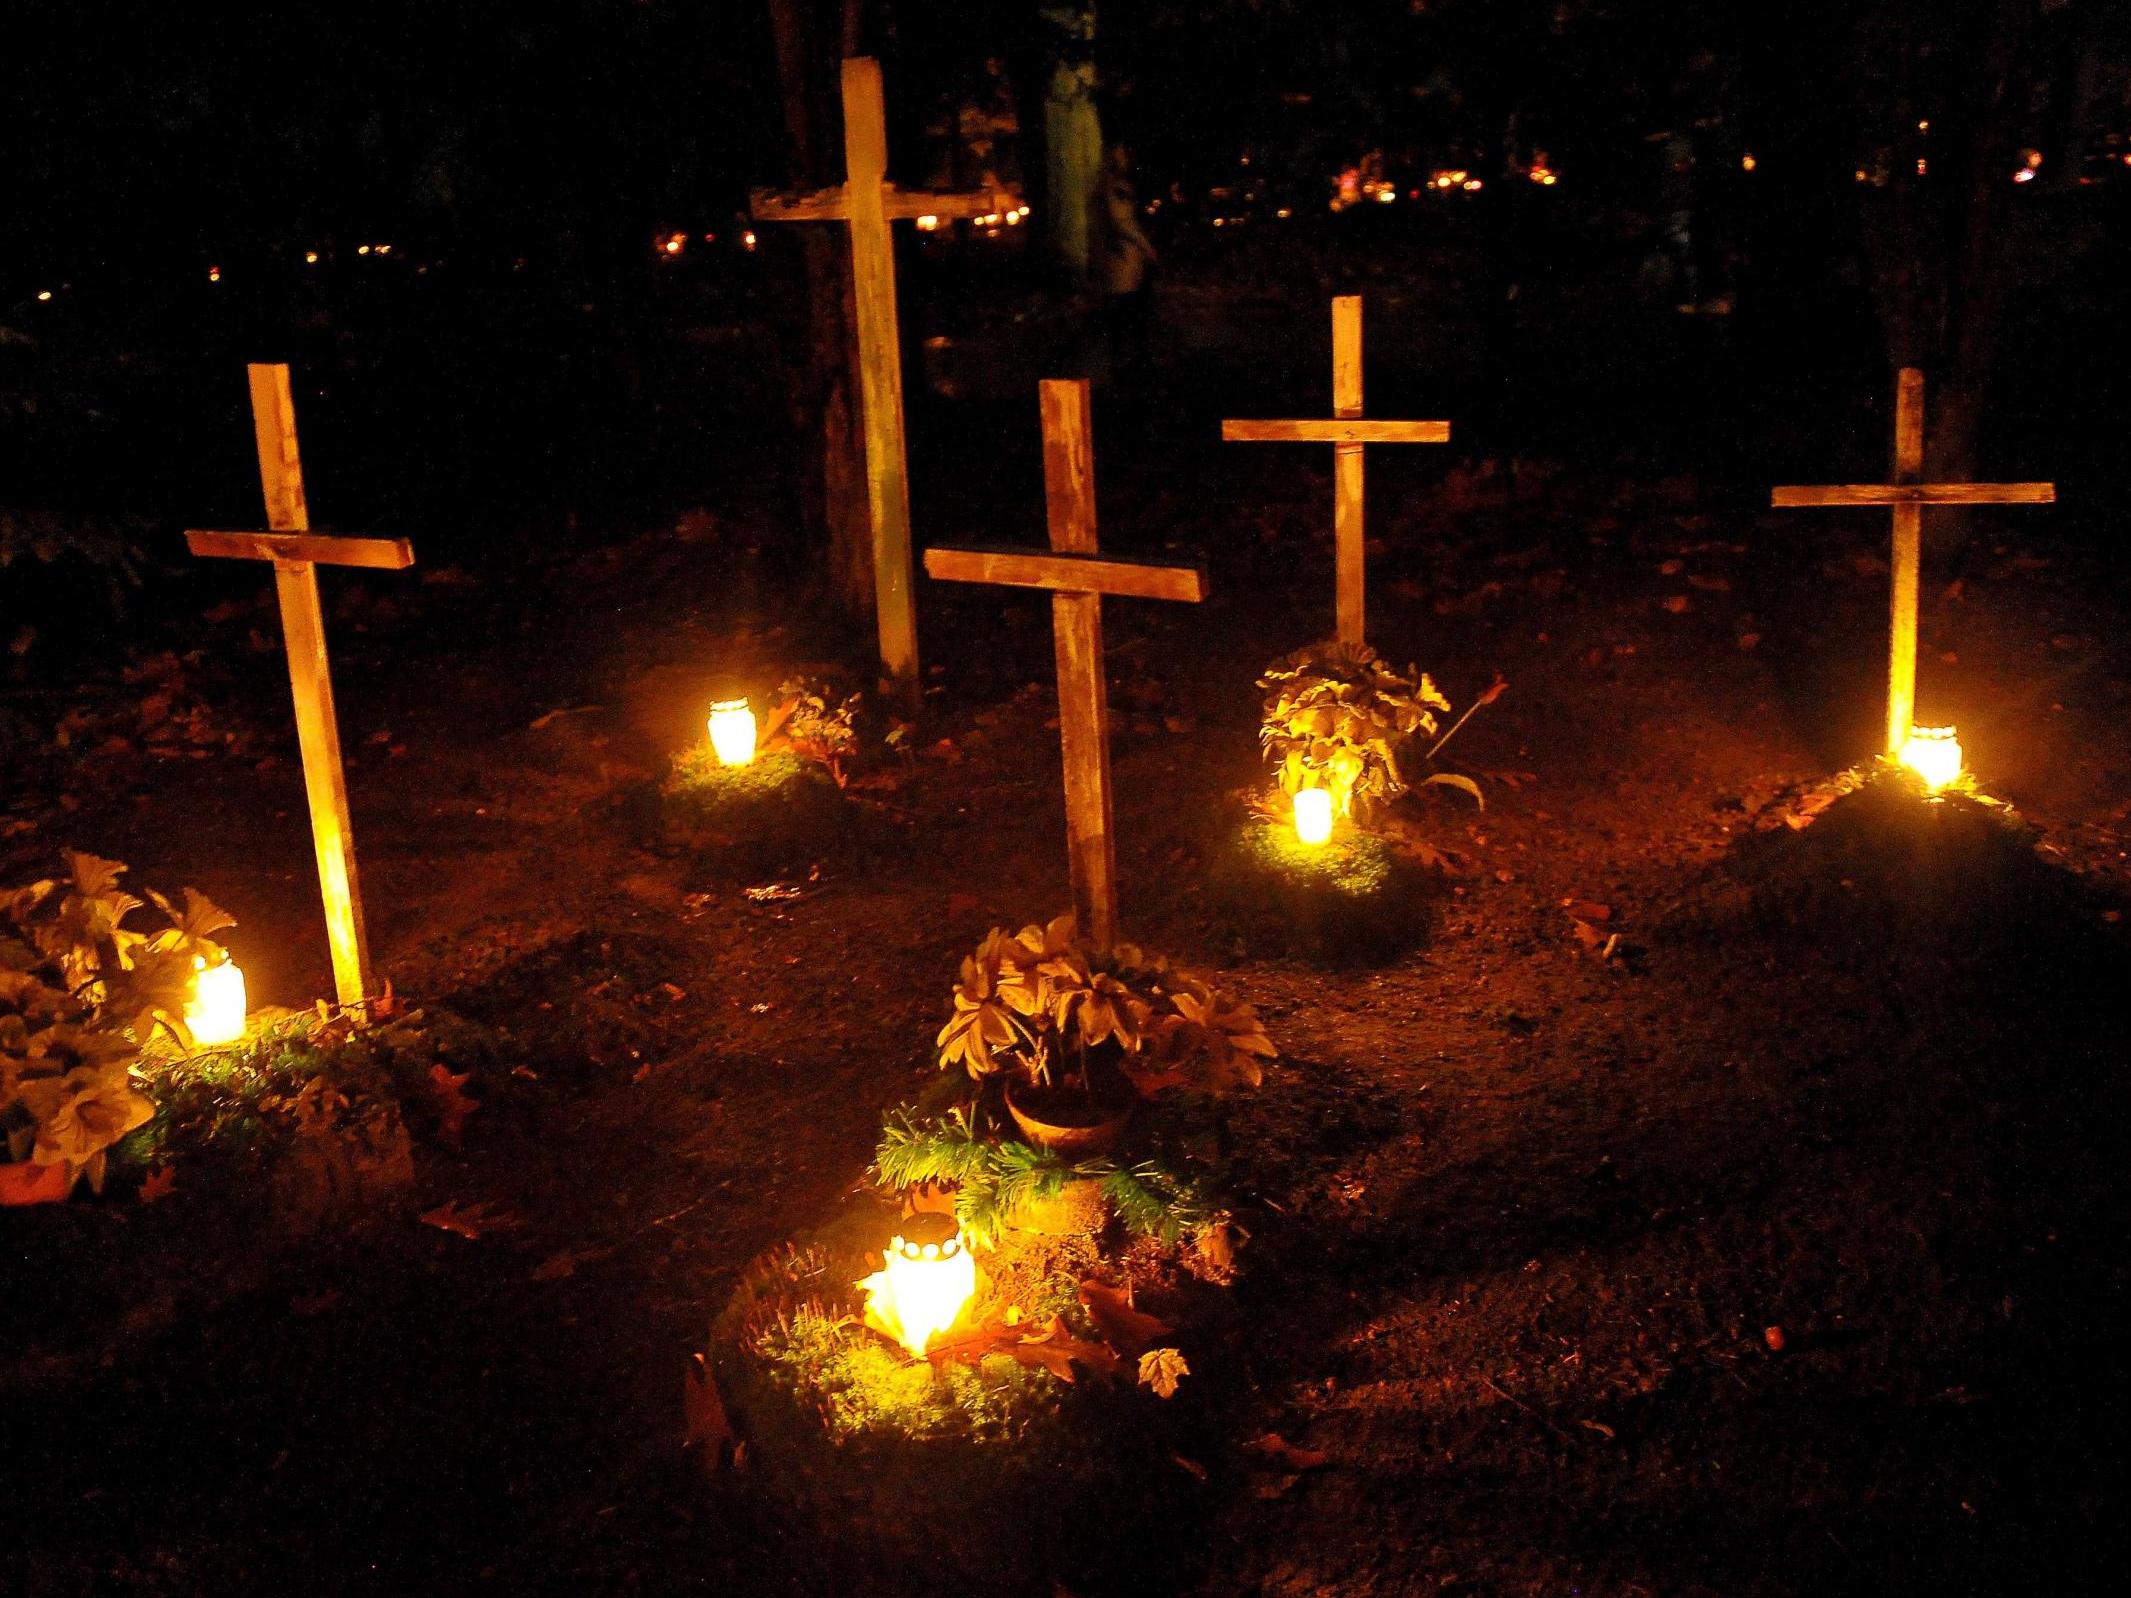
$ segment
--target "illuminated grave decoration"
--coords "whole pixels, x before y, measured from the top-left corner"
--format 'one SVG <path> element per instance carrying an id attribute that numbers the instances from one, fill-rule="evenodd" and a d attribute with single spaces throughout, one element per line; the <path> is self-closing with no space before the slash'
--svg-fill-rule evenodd
<path id="1" fill-rule="evenodd" d="M 1085 380 L 1046 380 L 1039 386 L 1050 554 L 1005 549 L 936 547 L 925 552 L 926 571 L 936 579 L 1051 590 L 1072 889 L 1078 927 L 1100 949 L 1115 943 L 1118 927 L 1113 809 L 1108 748 L 1108 694 L 1100 606 L 1104 594 L 1197 603 L 1206 597 L 1206 576 L 1197 566 L 1119 561 L 1100 556 L 1097 543 L 1089 389 Z"/>
<path id="2" fill-rule="evenodd" d="M 1929 483 L 1921 481 L 1924 458 L 1924 393 L 1922 372 L 1905 366 L 1898 375 L 1893 483 L 1781 486 L 1771 492 L 1775 507 L 1891 506 L 1893 523 L 1892 584 L 1888 695 L 1885 753 L 1900 759 L 1913 729 L 1922 510 L 1927 506 L 2054 503 L 2054 484 L 2046 482 L 1988 483 Z"/>
<path id="3" fill-rule="evenodd" d="M 1222 422 L 1223 441 L 1331 443 L 1335 448 L 1335 496 L 1336 636 L 1341 642 L 1358 645 L 1365 641 L 1364 448 L 1370 444 L 1438 444 L 1450 441 L 1450 422 L 1363 420 L 1362 297 L 1342 296 L 1333 299 L 1333 419 L 1229 419 Z"/>
<path id="4" fill-rule="evenodd" d="M 757 726 L 756 717 L 747 700 L 743 697 L 716 702 L 712 707 L 708 720 L 708 733 L 718 760 L 726 767 L 746 766 L 752 762 L 756 754 Z"/>
<path id="5" fill-rule="evenodd" d="M 316 570 L 318 563 L 400 571 L 414 564 L 408 540 L 314 535 L 310 530 L 287 365 L 277 363 L 248 366 L 259 467 L 270 532 L 186 531 L 193 555 L 273 561 L 294 701 L 300 747 L 338 1000 L 344 1006 L 355 1006 L 376 991 L 368 951 Z"/>
<path id="6" fill-rule="evenodd" d="M 1330 842 L 1334 819 L 1333 797 L 1330 790 L 1322 787 L 1311 787 L 1298 790 L 1292 795 L 1292 817 L 1295 834 L 1300 844 L 1316 846 Z"/>
<path id="7" fill-rule="evenodd" d="M 1913 727 L 1903 742 L 1898 757 L 1900 764 L 1916 774 L 1931 793 L 1938 793 L 1959 780 L 1963 767 L 1963 752 L 1953 727 Z"/>
<path id="8" fill-rule="evenodd" d="M 887 148 L 882 80 L 878 62 L 861 56 L 843 61 L 841 79 L 846 175 L 842 185 L 810 193 L 751 192 L 751 215 L 761 222 L 839 221 L 849 228 L 874 564 L 875 600 L 882 671 L 905 714 L 916 713 L 921 696 L 911 569 L 911 539 L 898 314 L 890 222 L 901 219 L 977 217 L 1019 209 L 1014 197 L 999 192 L 959 193 L 904 192 L 886 178 Z"/>
<path id="9" fill-rule="evenodd" d="M 977 1274 L 973 1256 L 952 1216 L 935 1212 L 922 1212 L 906 1216 L 885 1250 L 883 1268 L 857 1283 L 866 1294 L 865 1324 L 898 1341 L 913 1357 L 924 1358 L 930 1342 L 952 1329 L 977 1292 Z"/>
<path id="10" fill-rule="evenodd" d="M 211 966 L 204 957 L 195 957 L 193 993 L 184 1010 L 185 1024 L 196 1046 L 213 1047 L 234 1043 L 246 1036 L 247 998 L 243 973 L 233 960 L 225 959 Z"/>

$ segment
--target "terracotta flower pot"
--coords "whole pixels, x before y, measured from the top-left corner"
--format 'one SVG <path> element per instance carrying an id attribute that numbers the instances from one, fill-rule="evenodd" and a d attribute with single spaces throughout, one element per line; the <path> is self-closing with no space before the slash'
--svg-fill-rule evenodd
<path id="1" fill-rule="evenodd" d="M 1005 1218 L 1007 1227 L 1016 1232 L 1048 1237 L 1091 1236 L 1101 1232 L 1108 1223 L 1110 1210 L 1099 1179 L 1091 1177 L 1069 1178 L 1056 1195 L 1021 1201 Z"/>
<path id="2" fill-rule="evenodd" d="M 1129 1086 L 1104 1088 L 1092 1096 L 1077 1095 L 1054 1086 L 1046 1089 L 1015 1080 L 1007 1085 L 1005 1098 L 1008 1110 L 1026 1140 L 1034 1146 L 1076 1162 L 1111 1152 L 1119 1142 L 1137 1104 Z"/>

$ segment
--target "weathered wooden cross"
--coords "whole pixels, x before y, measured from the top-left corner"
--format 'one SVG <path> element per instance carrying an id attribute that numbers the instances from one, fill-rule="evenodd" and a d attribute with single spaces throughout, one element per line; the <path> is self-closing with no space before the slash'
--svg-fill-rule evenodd
<path id="1" fill-rule="evenodd" d="M 759 188 L 751 192 L 751 215 L 762 222 L 842 221 L 849 227 L 873 552 L 877 629 L 883 671 L 905 712 L 916 712 L 921 698 L 911 566 L 911 538 L 899 328 L 890 220 L 971 217 L 1004 211 L 1018 203 L 1005 193 L 906 193 L 886 179 L 887 145 L 881 72 L 876 60 L 860 57 L 843 61 L 841 81 L 847 180 L 839 186 L 797 195 Z"/>
<path id="2" fill-rule="evenodd" d="M 1085 381 L 1044 381 L 1040 386 L 1045 488 L 1051 554 L 1004 549 L 932 547 L 925 554 L 926 571 L 936 579 L 1051 589 L 1072 890 L 1080 930 L 1102 948 L 1115 943 L 1118 927 L 1113 805 L 1109 761 L 1107 683 L 1101 625 L 1102 595 L 1198 602 L 1207 594 L 1204 572 L 1195 566 L 1104 559 L 1098 552 L 1088 385 Z"/>
<path id="3" fill-rule="evenodd" d="M 403 539 L 322 536 L 310 533 L 288 370 L 285 364 L 251 364 L 248 369 L 260 472 L 270 532 L 186 531 L 193 555 L 272 560 L 296 711 L 298 734 L 338 1000 L 345 1007 L 374 994 L 315 567 L 318 563 L 401 570 L 415 561 L 410 544 Z"/>
<path id="4" fill-rule="evenodd" d="M 1223 441 L 1332 443 L 1335 447 L 1336 627 L 1339 642 L 1359 645 L 1365 641 L 1364 447 L 1369 444 L 1449 442 L 1450 422 L 1363 420 L 1363 349 L 1361 296 L 1338 296 L 1332 300 L 1334 419 L 1229 419 L 1222 422 Z"/>
<path id="5" fill-rule="evenodd" d="M 1886 752 L 1898 755 L 1911 730 L 1914 708 L 1922 508 L 1928 506 L 1996 503 L 2027 504 L 2052 503 L 2055 498 L 2054 483 L 1921 483 L 1924 454 L 1924 385 L 1921 370 L 1904 367 L 1898 374 L 1893 479 L 1892 484 L 1779 486 L 1772 490 L 1773 507 L 1891 505 L 1893 528 L 1891 617 Z"/>

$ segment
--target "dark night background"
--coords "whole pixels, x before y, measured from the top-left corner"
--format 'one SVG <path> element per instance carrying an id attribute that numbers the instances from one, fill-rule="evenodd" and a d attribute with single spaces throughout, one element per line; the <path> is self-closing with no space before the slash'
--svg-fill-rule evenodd
<path id="1" fill-rule="evenodd" d="M 1956 253 L 1977 139 L 2039 153 L 2039 179 L 2001 197 L 1991 346 L 1964 376 L 1985 416 L 1977 466 L 2062 480 L 2073 508 L 2105 499 L 2123 401 L 2127 19 L 2118 6 L 1353 3 L 1209 3 L 1105 7 L 1092 40 L 1105 138 L 1127 142 L 1162 264 L 1157 368 L 1168 395 L 1206 416 L 1253 343 L 1252 316 L 1356 286 L 1396 287 L 1412 304 L 1402 341 L 1371 341 L 1391 386 L 1461 413 L 1460 455 L 1544 458 L 1752 485 L 1842 450 L 1864 470 L 1897 339 L 1940 378 L 1952 333 L 1899 331 L 1897 262 Z M 316 513 L 327 525 L 392 524 L 454 558 L 477 555 L 506 523 L 536 538 L 582 538 L 710 502 L 735 461 L 782 473 L 791 513 L 772 546 L 804 538 L 804 295 L 790 227 L 744 247 L 746 188 L 793 175 L 768 6 L 741 3 L 409 4 L 182 9 L 32 2 L 16 8 L 7 80 L 0 386 L 10 512 L 93 551 L 111 531 L 160 552 L 177 522 L 250 511 L 239 362 L 293 361 Z M 1076 364 L 1086 324 L 1041 245 L 1045 74 L 1068 54 L 1054 7 L 987 3 L 846 7 L 888 74 L 894 170 L 908 186 L 970 175 L 951 114 L 981 103 L 1014 119 L 995 164 L 1039 207 L 1026 236 L 899 234 L 920 519 L 930 489 L 924 441 Z M 1334 178 L 1375 150 L 1400 202 L 1331 213 Z M 2019 12 L 2004 111 L 1980 116 L 1976 57 Z M 814 15 L 809 40 L 817 99 L 841 19 Z M 1483 192 L 1407 196 L 1441 168 L 1471 169 Z M 1938 119 L 1928 138 L 1895 126 L 1904 111 Z M 1561 175 L 1549 189 L 1521 176 L 1540 157 Z M 2072 508 L 2059 531 L 2096 526 Z"/>
<path id="2" fill-rule="evenodd" d="M 0 1594 L 812 1593 L 1870 1595 L 2097 1591 L 2121 1574 L 2131 942 L 2131 574 L 2122 547 L 2131 476 L 2131 5 L 2122 0 L 404 0 L 276 5 L 15 0 L 0 46 L 0 894 L 87 848 L 226 905 L 254 1003 L 303 1007 L 331 988 L 272 584 L 256 562 L 188 560 L 180 530 L 260 524 L 245 362 L 289 362 L 314 526 L 412 538 L 413 571 L 320 571 L 371 939 L 398 994 L 488 1040 L 450 1136 L 426 1086 L 378 1099 L 401 1156 L 379 1193 L 326 1192 L 274 1143 L 184 1142 L 152 1210 L 140 1156 L 101 1195 L 0 1213 Z M 1221 1308 L 1184 1327 L 1194 1374 L 1172 1403 L 1124 1390 L 1094 1439 L 1120 1519 L 1041 1481 L 1021 1519 L 946 1509 L 857 1449 L 779 1498 L 767 1463 L 708 1482 L 680 1449 L 682 1370 L 752 1259 L 856 1216 L 885 1111 L 939 1080 L 934 1040 L 958 964 L 985 933 L 1067 902 L 1050 631 L 1039 597 L 919 580 L 926 705 L 913 737 L 878 702 L 841 227 L 750 223 L 749 191 L 838 181 L 837 61 L 856 51 L 883 66 L 892 176 L 907 187 L 1002 186 L 1027 218 L 895 231 L 916 544 L 1039 541 L 1038 379 L 1091 379 L 1103 550 L 1205 562 L 1205 605 L 1106 604 L 1120 872 L 1130 935 L 1232 985 L 1279 1036 L 1283 1064 L 1232 1108 L 1243 1269 Z M 1259 768 L 1257 671 L 1330 621 L 1331 451 L 1221 444 L 1220 418 L 1324 413 L 1330 295 L 1365 295 L 1369 416 L 1453 419 L 1449 447 L 1368 452 L 1369 636 L 1464 707 L 1506 682 L 1449 753 L 1488 798 L 1419 790 L 1391 818 L 1416 865 L 1408 946 L 1364 959 L 1269 946 L 1222 898 Z M 1885 511 L 1771 510 L 1770 485 L 1882 481 L 1900 366 L 1924 368 L 1932 476 L 2055 482 L 2058 502 L 1927 516 L 1918 719 L 1954 720 L 1994 807 L 1835 793 L 1881 734 L 1889 569 Z M 809 671 L 864 692 L 862 777 L 771 837 L 676 824 L 663 787 L 712 700 Z M 1116 144 L 1158 264 L 1137 303 L 1070 247 L 1095 174 L 1067 157 Z M 432 1216 L 471 1203 L 510 1217 L 493 1235 L 454 1236 Z"/>

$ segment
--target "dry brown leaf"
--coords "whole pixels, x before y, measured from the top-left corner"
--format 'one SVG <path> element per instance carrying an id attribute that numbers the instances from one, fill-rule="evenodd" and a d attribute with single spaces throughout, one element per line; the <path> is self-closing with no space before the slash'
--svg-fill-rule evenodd
<path id="1" fill-rule="evenodd" d="M 139 1201 L 144 1204 L 157 1203 L 171 1195 L 176 1185 L 176 1168 L 174 1164 L 165 1164 L 150 1173 L 143 1182 L 138 1193 Z"/>
<path id="2" fill-rule="evenodd" d="M 1297 1473 L 1324 1467 L 1329 1463 L 1329 1456 L 1322 1452 L 1298 1447 L 1288 1442 L 1278 1432 L 1270 1432 L 1243 1445 L 1244 1452 L 1278 1470 Z"/>
<path id="3" fill-rule="evenodd" d="M 465 1095 L 462 1090 L 470 1078 L 470 1073 L 453 1073 L 443 1063 L 435 1063 L 430 1067 L 428 1083 L 439 1119 L 439 1130 L 446 1144 L 455 1149 L 461 1147 L 465 1118 L 479 1107 L 479 1102 Z"/>
<path id="4" fill-rule="evenodd" d="M 1169 1335 L 1173 1329 L 1161 1320 L 1138 1310 L 1121 1290 L 1092 1279 L 1080 1283 L 1079 1298 L 1101 1335 L 1115 1348 L 1129 1355 L 1139 1355 L 1161 1338 Z"/>

